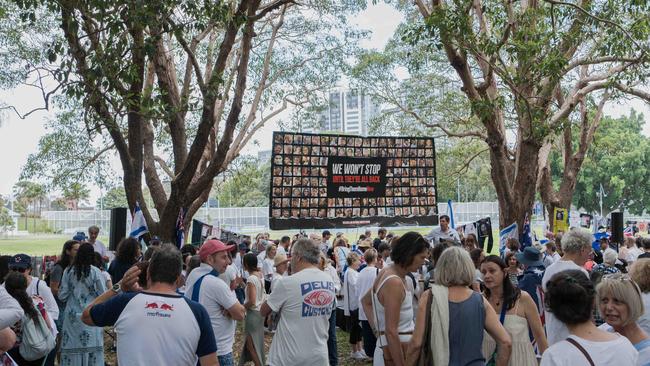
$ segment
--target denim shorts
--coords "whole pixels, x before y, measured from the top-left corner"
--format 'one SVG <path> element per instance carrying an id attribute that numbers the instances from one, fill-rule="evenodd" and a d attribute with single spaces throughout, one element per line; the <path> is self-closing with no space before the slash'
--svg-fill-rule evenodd
<path id="1" fill-rule="evenodd" d="M 218 356 L 219 365 L 222 366 L 234 366 L 234 361 L 232 352 L 226 355 Z"/>

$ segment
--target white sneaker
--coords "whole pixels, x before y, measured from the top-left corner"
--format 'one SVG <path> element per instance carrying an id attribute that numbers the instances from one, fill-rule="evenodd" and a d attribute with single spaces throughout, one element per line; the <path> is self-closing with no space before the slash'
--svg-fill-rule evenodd
<path id="1" fill-rule="evenodd" d="M 368 359 L 366 358 L 370 358 L 369 357 L 365 352 L 363 349 L 358 352 L 358 353 L 364 357 L 362 358 Z"/>
<path id="2" fill-rule="evenodd" d="M 364 351 L 357 351 L 359 352 L 354 352 L 351 354 L 351 358 L 357 360 L 365 360 L 367 357 L 363 354 L 361 353 Z"/>

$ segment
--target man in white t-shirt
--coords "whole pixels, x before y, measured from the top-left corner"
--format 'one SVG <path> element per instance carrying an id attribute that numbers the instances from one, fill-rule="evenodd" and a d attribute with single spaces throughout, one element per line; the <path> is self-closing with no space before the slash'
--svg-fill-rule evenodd
<path id="1" fill-rule="evenodd" d="M 448 241 L 452 241 L 460 245 L 460 239 L 459 235 L 455 229 L 449 227 L 450 217 L 446 215 L 440 215 L 439 222 L 440 226 L 438 228 L 434 228 L 426 237 L 430 242 L 432 246 L 436 246 L 443 240 Z"/>
<path id="2" fill-rule="evenodd" d="M 87 242 L 93 245 L 94 250 L 102 256 L 104 262 L 108 262 L 109 260 L 108 254 L 105 245 L 101 241 L 97 240 L 100 230 L 98 226 L 93 225 L 88 228 L 88 232 L 89 236 Z"/>
<path id="3" fill-rule="evenodd" d="M 568 270 L 581 270 L 589 277 L 589 273 L 582 267 L 589 258 L 592 249 L 591 245 L 593 238 L 589 232 L 581 228 L 574 228 L 562 236 L 561 243 L 564 255 L 561 259 L 553 263 L 550 267 L 546 268 L 542 281 L 542 289 L 546 292 L 546 285 L 551 278 L 557 273 Z M 546 328 L 546 332 L 548 339 L 549 346 L 554 344 L 567 338 L 569 334 L 567 326 L 556 318 L 551 312 L 545 311 Z"/>
<path id="4" fill-rule="evenodd" d="M 182 259 L 180 251 L 172 244 L 165 244 L 153 254 L 148 269 L 148 287 L 146 292 L 141 290 L 137 283 L 140 270 L 136 265 L 128 270 L 120 282 L 95 299 L 82 313 L 81 320 L 89 326 L 113 326 L 117 336 L 117 358 L 120 365 L 138 366 L 159 365 L 196 365 L 198 361 L 201 366 L 218 366 L 216 342 L 208 313 L 202 305 L 176 293 L 177 284 L 181 277 Z"/>
<path id="5" fill-rule="evenodd" d="M 289 254 L 291 239 L 289 236 L 283 236 L 280 240 L 279 244 L 277 247 L 277 251 L 276 255 L 283 255 L 289 257 Z"/>
<path id="6" fill-rule="evenodd" d="M 296 366 L 301 365 L 325 366 L 329 364 L 327 347 L 329 318 L 333 309 L 335 298 L 335 286 L 329 275 L 318 268 L 320 257 L 320 247 L 310 239 L 300 239 L 293 245 L 291 261 L 292 275 L 284 278 L 279 282 L 265 303 L 260 307 L 263 318 L 274 311 L 280 313 L 280 320 L 271 345 L 268 361 L 268 366 Z"/>
<path id="7" fill-rule="evenodd" d="M 190 273 L 191 278 L 186 283 L 186 291 L 185 296 L 203 305 L 209 314 L 216 341 L 219 365 L 234 365 L 234 360 L 232 352 L 237 321 L 243 320 L 246 312 L 244 306 L 239 303 L 230 285 L 230 277 L 225 281 L 218 276 L 225 273 L 230 261 L 229 252 L 235 245 L 227 245 L 216 239 L 206 241 L 201 247 L 199 253 L 201 260 L 201 265 Z M 194 272 L 198 272 L 197 276 L 192 276 Z"/>

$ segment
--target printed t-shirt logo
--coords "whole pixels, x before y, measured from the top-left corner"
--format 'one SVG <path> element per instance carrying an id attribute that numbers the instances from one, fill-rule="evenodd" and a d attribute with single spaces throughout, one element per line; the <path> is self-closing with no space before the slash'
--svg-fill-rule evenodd
<path id="1" fill-rule="evenodd" d="M 146 302 L 144 307 L 147 311 L 146 315 L 152 317 L 161 317 L 168 318 L 172 316 L 169 312 L 174 311 L 174 306 L 163 302 L 159 304 L 158 302 Z M 150 310 L 156 310 L 154 311 L 148 311 Z"/>
<path id="2" fill-rule="evenodd" d="M 302 310 L 302 317 L 330 316 L 334 299 L 334 286 L 333 282 L 321 281 L 305 282 L 301 284 L 301 293 L 303 297 Z"/>

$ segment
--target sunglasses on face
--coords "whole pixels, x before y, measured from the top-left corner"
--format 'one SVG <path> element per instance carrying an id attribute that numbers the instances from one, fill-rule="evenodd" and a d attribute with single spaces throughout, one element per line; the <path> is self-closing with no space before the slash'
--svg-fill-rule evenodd
<path id="1" fill-rule="evenodd" d="M 23 268 L 11 268 L 12 271 L 17 271 L 15 272 L 23 273 L 27 271 L 27 269 Z"/>

